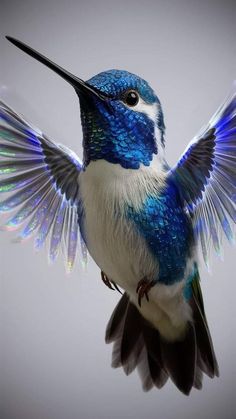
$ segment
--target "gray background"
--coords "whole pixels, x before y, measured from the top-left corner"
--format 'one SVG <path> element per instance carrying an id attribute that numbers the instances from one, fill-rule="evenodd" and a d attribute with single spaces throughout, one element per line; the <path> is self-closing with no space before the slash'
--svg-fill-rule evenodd
<path id="1" fill-rule="evenodd" d="M 235 249 L 226 244 L 224 264 L 213 256 L 212 275 L 202 268 L 202 283 L 209 322 L 221 371 L 221 378 L 213 380 L 205 378 L 202 392 L 193 390 L 188 398 L 179 393 L 170 382 L 164 389 L 143 393 L 136 372 L 127 378 L 122 371 L 110 369 L 111 347 L 104 344 L 104 332 L 107 321 L 119 295 L 106 289 L 100 281 L 99 270 L 91 260 L 86 273 L 78 265 L 69 277 L 65 276 L 62 260 L 48 267 L 46 252 L 35 253 L 31 241 L 21 245 L 12 244 L 13 233 L 0 233 L 1 255 L 1 419 L 35 419 L 140 418 L 184 419 L 233 418 L 235 414 L 235 262 Z M 1 0 L 0 15 L 0 72 L 1 96 L 53 139 L 70 147 L 81 155 L 81 132 L 78 101 L 72 89 L 56 75 L 8 43 L 4 38 L 6 34 L 17 37 L 29 44 L 72 72 L 85 79 L 105 69 L 122 68 L 137 73 L 150 82 L 162 101 L 167 129 L 167 156 L 170 163 L 175 162 L 189 141 L 208 120 L 229 92 L 235 77 L 236 49 L 235 1 L 116 1 L 19 1 Z"/>

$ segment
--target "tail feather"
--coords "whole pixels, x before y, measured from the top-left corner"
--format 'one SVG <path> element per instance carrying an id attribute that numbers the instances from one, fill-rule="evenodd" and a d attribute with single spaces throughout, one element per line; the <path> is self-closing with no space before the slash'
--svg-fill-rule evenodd
<path id="1" fill-rule="evenodd" d="M 179 390 L 188 395 L 190 391 L 193 386 L 195 377 L 196 361 L 196 341 L 195 330 L 193 326 L 189 323 L 184 339 L 179 341 L 172 342 L 168 342 L 162 339 L 161 342 L 162 355 L 164 363 L 164 367 L 168 374 Z"/>
<path id="2" fill-rule="evenodd" d="M 147 350 L 145 346 L 143 346 L 142 351 L 140 354 L 139 363 L 138 361 L 137 370 L 139 375 L 142 383 L 142 387 L 145 392 L 146 392 L 152 389 L 154 385 L 154 383 L 152 377 L 150 373 L 150 367 L 148 363 L 148 355 Z"/>
<path id="3" fill-rule="evenodd" d="M 121 360 L 121 364 L 124 365 L 126 364 L 132 352 L 134 347 L 136 344 L 141 333 L 140 318 L 139 313 L 137 309 L 134 305 L 129 303 L 127 307 L 125 321 L 125 326 L 123 330 L 123 334 L 122 336 L 120 352 Z"/>
<path id="4" fill-rule="evenodd" d="M 130 302 L 126 292 L 120 300 L 112 314 L 111 318 L 108 324 L 106 332 L 106 343 L 114 342 L 112 356 L 112 366 L 115 368 L 122 366 L 127 376 L 137 367 L 144 391 L 148 391 L 154 386 L 161 388 L 166 383 L 168 376 L 162 365 L 161 356 L 160 336 L 158 331 L 153 328 L 141 315 L 137 308 Z"/>
<path id="5" fill-rule="evenodd" d="M 203 298 L 200 285 L 200 279 L 198 271 L 196 271 L 195 276 L 191 284 L 192 297 L 189 302 L 192 309 L 193 315 L 193 320 L 195 328 L 196 333 L 197 347 L 198 353 L 197 360 L 197 364 L 202 371 L 211 378 L 215 376 L 219 376 L 219 371 L 217 362 L 212 341 L 206 317 L 204 306 Z"/>
<path id="6" fill-rule="evenodd" d="M 113 312 L 106 329 L 106 334 L 105 339 L 106 343 L 110 343 L 116 340 L 117 335 L 121 327 L 121 325 L 124 320 L 127 308 L 129 302 L 129 298 L 127 294 L 125 292 L 122 297 L 119 301 Z"/>
<path id="7" fill-rule="evenodd" d="M 136 368 L 138 368 L 142 354 L 141 356 L 142 351 L 144 348 L 144 343 L 142 335 L 140 334 L 137 342 L 132 352 L 129 356 L 126 363 L 124 365 L 123 363 L 123 368 L 126 375 L 130 375 L 135 369 Z M 119 366 L 121 366 L 122 365 L 121 360 Z"/>
<path id="8" fill-rule="evenodd" d="M 215 376 L 219 376 L 219 371 L 217 362 L 208 326 L 204 315 L 203 315 L 194 295 L 190 303 L 192 307 L 193 313 L 193 318 L 196 332 L 196 336 L 198 352 L 198 358 L 197 362 L 203 372 L 211 378 Z"/>
<path id="9" fill-rule="evenodd" d="M 161 368 L 158 362 L 154 359 L 150 353 L 147 354 L 148 359 L 148 363 L 150 375 L 153 383 L 159 389 L 163 387 L 168 379 L 168 375 L 163 368 Z"/>
<path id="10" fill-rule="evenodd" d="M 192 308 L 193 314 L 193 322 L 188 324 L 187 330 L 183 340 L 172 342 L 168 342 L 162 338 L 159 332 L 143 318 L 136 306 L 130 301 L 128 295 L 124 293 L 113 313 L 107 327 L 106 334 L 106 343 L 114 342 L 112 358 L 112 366 L 116 368 L 122 366 L 127 376 L 137 367 L 142 383 L 143 388 L 146 392 L 154 386 L 158 388 L 163 387 L 169 376 L 180 391 L 187 395 L 194 386 L 197 390 L 202 388 L 202 383 L 203 373 L 211 377 L 218 375 L 218 367 L 205 315 L 199 280 L 196 287 L 195 281 L 192 286 L 192 297 L 189 302 Z"/>
<path id="11" fill-rule="evenodd" d="M 197 363 L 196 367 L 194 380 L 193 387 L 197 389 L 197 390 L 201 390 L 202 388 L 203 373 L 201 368 L 199 367 L 198 356 L 198 352 L 197 354 Z"/>
<path id="12" fill-rule="evenodd" d="M 127 376 L 138 366 L 141 352 L 144 346 L 143 339 L 141 335 L 141 328 L 135 326 L 139 324 L 140 314 L 134 305 L 130 304 L 128 295 L 124 293 L 114 310 L 107 326 L 105 338 L 106 343 L 114 342 L 112 354 L 112 366 L 115 368 L 122 366 Z M 130 331 L 132 339 L 128 336 Z M 130 313 L 132 317 L 129 317 Z"/>
<path id="13" fill-rule="evenodd" d="M 154 385 L 159 388 L 163 387 L 166 382 L 168 378 L 168 374 L 165 372 L 162 359 L 161 348 L 160 335 L 158 331 L 149 325 L 149 324 L 146 320 L 142 318 L 143 336 L 144 340 L 147 350 L 147 358 L 150 375 L 152 379 Z"/>

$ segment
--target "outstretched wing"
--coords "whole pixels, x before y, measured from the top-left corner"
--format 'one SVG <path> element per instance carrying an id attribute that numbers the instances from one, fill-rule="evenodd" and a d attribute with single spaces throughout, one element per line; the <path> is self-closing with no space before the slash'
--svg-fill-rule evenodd
<path id="1" fill-rule="evenodd" d="M 220 253 L 222 231 L 224 232 L 228 240 L 232 242 L 234 238 L 233 235 L 234 224 L 236 220 L 236 112 L 236 92 L 230 96 L 230 97 L 216 113 L 201 134 L 194 138 L 176 165 L 170 172 L 170 176 L 176 183 L 190 213 L 193 217 L 194 228 L 196 236 L 200 238 L 204 258 L 207 264 L 207 258 L 211 245 L 213 245 L 217 253 Z"/>
<path id="2" fill-rule="evenodd" d="M 7 193 L 7 198 L 0 202 L 0 213 L 15 211 L 5 224 L 6 229 L 13 229 L 22 228 L 18 238 L 24 240 L 35 233 L 35 245 L 39 250 L 47 240 L 49 247 L 49 256 L 52 261 L 56 259 L 61 245 L 66 258 L 66 263 L 68 270 L 72 269 L 76 254 L 79 235 L 79 218 L 81 214 L 79 195 L 78 177 L 82 166 L 77 156 L 67 148 L 55 144 L 51 141 L 37 129 L 30 125 L 4 103 L 0 102 L 0 193 Z M 81 238 L 82 248 L 82 255 L 86 256 L 85 246 Z"/>

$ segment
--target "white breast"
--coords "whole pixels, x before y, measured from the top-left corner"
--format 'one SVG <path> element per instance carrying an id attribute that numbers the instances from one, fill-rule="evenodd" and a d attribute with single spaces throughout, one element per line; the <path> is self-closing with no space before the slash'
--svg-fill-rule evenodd
<path id="1" fill-rule="evenodd" d="M 103 160 L 99 160 L 90 163 L 85 172 L 81 173 L 80 178 L 80 188 L 85 214 L 85 230 L 87 246 L 90 253 L 97 264 L 106 274 L 109 277 L 122 287 L 126 289 L 131 287 L 136 288 L 138 281 L 144 276 L 148 274 L 153 276 L 156 272 L 158 268 L 156 262 L 146 248 L 144 241 L 134 229 L 131 222 L 125 218 L 125 206 L 130 205 L 138 210 L 144 201 L 147 193 L 158 193 L 163 186 L 164 180 L 164 174 L 158 175 L 150 168 L 146 168 L 138 170 L 125 169 L 118 165 L 107 162 Z"/>
<path id="2" fill-rule="evenodd" d="M 103 160 L 99 160 L 90 163 L 86 170 L 80 174 L 79 179 L 81 195 L 85 215 L 84 228 L 88 250 L 100 269 L 104 271 L 107 276 L 128 292 L 133 301 L 137 306 L 137 297 L 136 290 L 137 284 L 142 278 L 147 277 L 151 280 L 158 277 L 158 262 L 149 251 L 145 242 L 129 220 L 125 216 L 125 208 L 130 205 L 137 210 L 140 209 L 147 195 L 159 193 L 165 184 L 165 172 L 158 171 L 151 167 L 143 167 L 138 170 L 125 169 L 118 165 L 107 162 Z M 170 287 L 160 285 L 149 292 L 150 302 L 143 301 L 141 311 L 144 316 L 160 329 L 162 324 L 167 333 L 169 338 L 174 335 L 169 317 L 178 305 L 179 315 L 174 319 L 179 330 L 178 317 L 182 324 L 182 318 L 190 315 L 184 303 L 179 304 L 182 293 L 183 282 Z M 169 313 L 167 319 L 165 307 Z"/>

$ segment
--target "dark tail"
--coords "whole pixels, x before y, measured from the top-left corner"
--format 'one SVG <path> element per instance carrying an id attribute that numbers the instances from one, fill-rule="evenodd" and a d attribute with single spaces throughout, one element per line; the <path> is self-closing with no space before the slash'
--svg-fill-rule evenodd
<path id="1" fill-rule="evenodd" d="M 187 331 L 183 340 L 169 343 L 162 338 L 157 330 L 144 319 L 134 304 L 130 302 L 128 295 L 125 293 L 120 300 L 115 309 L 108 324 L 106 332 L 106 343 L 114 342 L 112 360 L 112 366 L 116 368 L 122 366 L 126 374 L 129 374 L 137 367 L 145 391 L 150 390 L 154 386 L 161 389 L 170 377 L 180 391 L 188 395 L 193 387 L 201 390 L 202 384 L 202 377 L 204 373 L 210 377 L 218 376 L 218 367 L 205 315 L 202 297 L 199 282 L 197 277 L 197 284 L 195 279 L 192 284 L 192 297 L 190 301 L 193 313 L 193 322 L 189 323 Z"/>

